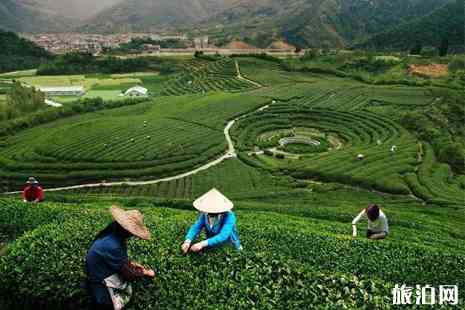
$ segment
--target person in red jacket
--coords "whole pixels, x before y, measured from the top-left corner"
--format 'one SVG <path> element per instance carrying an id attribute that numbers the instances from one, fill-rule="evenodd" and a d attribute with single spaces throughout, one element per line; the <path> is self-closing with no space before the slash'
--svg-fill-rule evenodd
<path id="1" fill-rule="evenodd" d="M 43 190 L 39 183 L 34 177 L 30 177 L 27 182 L 22 194 L 24 203 L 25 202 L 37 203 L 44 200 L 44 195 Z"/>

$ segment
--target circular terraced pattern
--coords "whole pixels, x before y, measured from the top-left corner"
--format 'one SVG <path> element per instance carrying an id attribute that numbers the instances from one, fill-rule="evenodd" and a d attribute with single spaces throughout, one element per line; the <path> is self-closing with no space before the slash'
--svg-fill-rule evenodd
<path id="1" fill-rule="evenodd" d="M 271 162 L 268 156 L 259 156 L 255 159 L 275 170 L 276 166 L 299 178 L 315 178 L 346 183 L 361 185 L 389 192 L 409 194 L 408 187 L 403 179 L 403 175 L 414 170 L 416 163 L 417 150 L 418 146 L 415 138 L 399 125 L 386 117 L 365 111 L 359 111 L 347 112 L 314 108 L 283 103 L 278 103 L 270 106 L 267 110 L 254 114 L 238 123 L 233 132 L 238 142 L 237 148 L 244 152 L 256 151 L 259 146 L 259 139 L 266 133 L 276 131 L 290 131 L 295 127 L 303 128 L 316 129 L 328 136 L 336 136 L 345 146 L 341 148 L 334 147 L 325 152 L 305 154 L 294 161 L 284 161 L 277 159 Z M 392 145 L 396 145 L 399 149 L 394 155 L 389 151 Z M 362 161 L 357 160 L 357 154 L 364 154 L 366 160 Z"/>
<path id="2" fill-rule="evenodd" d="M 321 144 L 320 142 L 311 138 L 307 137 L 286 137 L 279 140 L 279 145 L 283 147 L 289 144 L 302 144 L 307 145 L 320 146 Z"/>

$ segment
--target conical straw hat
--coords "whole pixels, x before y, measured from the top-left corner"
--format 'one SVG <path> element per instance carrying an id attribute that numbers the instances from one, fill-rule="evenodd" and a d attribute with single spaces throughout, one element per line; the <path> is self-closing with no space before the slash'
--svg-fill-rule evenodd
<path id="1" fill-rule="evenodd" d="M 226 212 L 232 209 L 234 205 L 231 201 L 220 192 L 214 188 L 209 191 L 194 201 L 193 206 L 198 210 L 202 212 L 209 213 L 221 213 Z"/>
<path id="2" fill-rule="evenodd" d="M 112 206 L 110 211 L 114 220 L 119 223 L 122 227 L 132 234 L 142 239 L 146 240 L 150 239 L 150 232 L 144 224 L 143 220 L 143 216 L 141 212 L 137 210 L 130 210 L 126 211 L 116 206 Z"/>

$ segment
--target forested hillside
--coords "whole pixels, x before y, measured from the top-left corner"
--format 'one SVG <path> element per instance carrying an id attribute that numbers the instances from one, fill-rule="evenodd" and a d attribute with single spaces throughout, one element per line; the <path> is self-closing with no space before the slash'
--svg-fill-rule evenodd
<path id="1" fill-rule="evenodd" d="M 293 45 L 303 47 L 347 47 L 399 25 L 404 26 L 375 37 L 368 45 L 383 47 L 387 36 L 390 46 L 405 46 L 404 42 L 411 42 L 411 37 L 417 37 L 417 30 L 429 30 L 419 36 L 428 41 L 437 41 L 436 37 L 455 28 L 458 22 L 463 24 L 463 2 L 459 9 L 451 5 L 438 11 L 438 9 L 455 0 L 375 0 L 371 1 L 355 0 L 237 0 L 177 0 L 165 1 L 131 0 L 125 1 L 107 0 L 98 4 L 93 4 L 87 0 L 81 3 L 66 1 L 59 3 L 50 0 L 22 1 L 4 0 L 0 5 L 0 28 L 20 32 L 35 32 L 74 31 L 94 33 L 135 32 L 157 32 L 161 30 L 172 30 L 190 34 L 194 36 L 208 34 L 217 45 L 225 45 L 236 38 L 254 46 L 267 47 L 275 41 L 283 40 Z M 453 33 L 456 42 L 460 33 Z M 405 34 L 407 30 L 411 34 L 409 38 Z M 397 41 L 399 35 L 404 37 Z"/>
<path id="2" fill-rule="evenodd" d="M 205 25 L 213 36 L 226 39 L 235 37 L 248 38 L 250 43 L 263 47 L 269 45 L 274 38 L 283 38 L 290 43 L 301 47 L 341 47 L 349 45 L 355 41 L 380 32 L 417 17 L 423 16 L 450 1 L 448 0 L 388 0 L 363 1 L 357 0 L 296 0 L 283 2 L 279 0 L 239 1 L 213 18 L 209 18 Z"/>
<path id="3" fill-rule="evenodd" d="M 172 0 L 168 1 L 160 0 L 151 1 L 141 0 L 129 0 L 123 2 L 108 9 L 99 14 L 85 23 L 79 30 L 87 32 L 119 32 L 132 31 L 136 32 L 141 31 L 159 31 L 161 27 L 178 27 L 194 24 L 225 8 L 225 4 L 228 0 Z"/>
<path id="4" fill-rule="evenodd" d="M 283 39 L 295 45 L 305 47 L 340 47 L 350 45 L 356 40 L 362 39 L 418 17 L 423 16 L 451 0 L 380 0 L 372 1 L 350 0 L 293 0 L 284 2 L 280 0 L 260 0 L 256 1 L 244 0 L 237 1 L 221 0 L 200 0 L 192 1 L 178 0 L 166 2 L 161 1 L 129 0 L 111 7 L 88 21 L 78 30 L 90 32 L 137 31 L 150 31 L 162 28 L 180 28 L 195 35 L 208 33 L 219 46 L 237 38 L 242 39 L 255 46 L 267 47 L 275 40 Z"/>
<path id="5" fill-rule="evenodd" d="M 0 72 L 4 72 L 34 68 L 41 64 L 48 62 L 52 57 L 49 53 L 42 48 L 27 40 L 20 38 L 15 34 L 11 32 L 0 31 Z"/>
<path id="6" fill-rule="evenodd" d="M 356 45 L 356 47 L 367 48 L 373 48 L 402 49 L 407 50 L 416 45 L 439 47 L 442 41 L 446 40 L 451 50 L 464 51 L 464 1 L 458 0 L 454 3 L 451 3 L 434 11 L 426 16 L 414 20 L 408 23 L 405 23 L 395 28 L 376 35 L 361 44 Z"/>
<path id="7" fill-rule="evenodd" d="M 73 25 L 68 18 L 61 15 L 58 15 L 35 2 L 27 1 L 3 0 L 0 3 L 0 29 L 18 32 L 37 32 L 60 31 L 70 30 Z"/>

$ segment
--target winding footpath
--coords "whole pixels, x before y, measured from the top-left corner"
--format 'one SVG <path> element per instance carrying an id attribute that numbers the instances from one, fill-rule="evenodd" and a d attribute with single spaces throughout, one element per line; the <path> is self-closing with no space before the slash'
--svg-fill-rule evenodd
<path id="1" fill-rule="evenodd" d="M 209 162 L 199 167 L 181 174 L 163 178 L 143 181 L 131 181 L 109 182 L 91 183 L 62 187 L 50 188 L 43 190 L 46 192 L 53 192 L 87 188 L 106 187 L 126 185 L 131 186 L 148 185 L 171 181 L 187 177 L 208 169 L 215 166 L 228 159 L 237 157 L 237 153 L 232 139 L 230 135 L 230 130 L 237 121 L 250 115 L 251 114 L 265 110 L 269 107 L 269 105 L 265 105 L 251 112 L 238 117 L 228 122 L 223 132 L 228 145 L 228 148 L 225 154 L 216 159 Z M 14 192 L 8 192 L 3 194 L 18 194 L 22 191 L 16 191 Z"/>
<path id="2" fill-rule="evenodd" d="M 241 75 L 238 61 L 235 61 L 235 63 L 237 74 L 237 78 L 239 79 L 247 82 L 250 83 L 259 88 L 263 87 L 264 86 L 254 81 L 250 80 L 246 78 Z"/>

